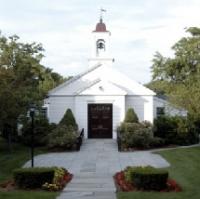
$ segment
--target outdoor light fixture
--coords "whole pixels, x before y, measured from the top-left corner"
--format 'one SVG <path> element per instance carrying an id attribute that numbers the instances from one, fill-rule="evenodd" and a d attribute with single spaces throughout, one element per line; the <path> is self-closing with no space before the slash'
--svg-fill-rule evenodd
<path id="1" fill-rule="evenodd" d="M 31 167 L 34 167 L 34 120 L 36 107 L 35 104 L 32 104 L 30 105 L 29 114 L 31 118 Z"/>
<path id="2" fill-rule="evenodd" d="M 104 88 L 101 86 L 99 86 L 99 89 L 102 91 L 104 91 Z"/>

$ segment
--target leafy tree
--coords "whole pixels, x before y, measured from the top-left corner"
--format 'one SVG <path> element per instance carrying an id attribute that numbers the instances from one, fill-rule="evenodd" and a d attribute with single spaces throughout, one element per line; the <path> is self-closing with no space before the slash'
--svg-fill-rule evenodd
<path id="1" fill-rule="evenodd" d="M 48 90 L 56 86 L 64 80 L 60 75 L 51 71 L 44 67 L 41 63 L 43 57 L 43 52 L 44 50 L 41 44 L 34 43 L 23 43 L 19 41 L 19 37 L 15 35 L 7 38 L 0 33 L 0 96 L 0 130 L 5 136 L 9 135 L 10 131 L 14 132 L 16 128 L 17 121 L 20 115 L 24 114 L 26 115 L 29 104 L 34 102 L 41 106 L 42 100 L 46 95 Z"/>
<path id="2" fill-rule="evenodd" d="M 153 62 L 152 70 L 153 74 L 153 80 L 164 80 L 169 82 L 178 83 L 183 83 L 190 79 L 192 75 L 195 75 L 200 72 L 200 29 L 198 28 L 190 28 L 185 31 L 191 34 L 191 36 L 180 39 L 172 48 L 175 52 L 175 57 L 173 58 L 168 58 L 164 57 L 159 53 L 157 52 L 154 57 Z"/>
<path id="3" fill-rule="evenodd" d="M 138 118 L 133 108 L 129 108 L 126 113 L 125 117 L 124 122 L 131 123 L 138 123 Z"/>
<path id="4" fill-rule="evenodd" d="M 200 107 L 199 103 L 200 99 L 200 91 L 199 93 L 200 85 L 200 28 L 195 27 L 191 27 L 186 30 L 190 35 L 179 40 L 172 48 L 174 51 L 174 57 L 172 58 L 162 56 L 161 54 L 157 52 L 154 57 L 153 61 L 152 70 L 152 81 L 147 86 L 152 89 L 156 91 L 160 94 L 164 94 L 168 96 L 171 102 L 189 111 L 189 114 L 193 119 L 198 120 L 200 119 Z"/>

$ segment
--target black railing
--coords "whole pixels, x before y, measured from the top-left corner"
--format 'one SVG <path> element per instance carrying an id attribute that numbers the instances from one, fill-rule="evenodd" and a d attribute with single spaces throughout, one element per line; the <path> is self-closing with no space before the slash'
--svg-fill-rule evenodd
<path id="1" fill-rule="evenodd" d="M 84 135 L 84 128 L 83 128 L 80 133 L 78 137 L 77 138 L 76 147 L 77 151 L 79 151 L 83 141 Z"/>
<path id="2" fill-rule="evenodd" d="M 121 134 L 120 132 L 117 132 L 117 139 L 118 151 L 121 151 L 122 147 L 121 148 L 122 143 Z"/>

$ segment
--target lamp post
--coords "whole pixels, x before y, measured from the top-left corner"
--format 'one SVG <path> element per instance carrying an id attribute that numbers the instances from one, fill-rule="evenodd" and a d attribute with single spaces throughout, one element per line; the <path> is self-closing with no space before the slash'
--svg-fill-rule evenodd
<path id="1" fill-rule="evenodd" d="M 31 119 L 31 167 L 34 167 L 34 124 L 35 110 L 35 105 L 33 104 L 31 104 L 29 112 Z"/>

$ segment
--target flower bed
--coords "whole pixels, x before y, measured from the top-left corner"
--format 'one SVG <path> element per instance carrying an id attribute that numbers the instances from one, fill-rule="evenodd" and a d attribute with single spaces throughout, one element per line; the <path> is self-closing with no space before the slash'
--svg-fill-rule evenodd
<path id="1" fill-rule="evenodd" d="M 117 191 L 127 192 L 140 191 L 147 191 L 145 190 L 136 188 L 133 183 L 128 182 L 125 178 L 125 176 L 124 171 L 120 171 L 122 172 L 117 172 L 114 176 L 115 186 L 116 184 Z M 166 188 L 159 191 L 160 192 L 178 192 L 182 191 L 181 187 L 177 184 L 175 180 L 171 179 L 168 179 L 167 181 Z"/>
<path id="2" fill-rule="evenodd" d="M 56 168 L 54 175 L 54 177 L 52 183 L 49 183 L 47 182 L 42 185 L 42 189 L 49 191 L 59 191 L 63 189 L 66 185 L 69 181 L 70 182 L 73 176 L 73 175 L 69 173 L 66 169 L 62 168 Z"/>

